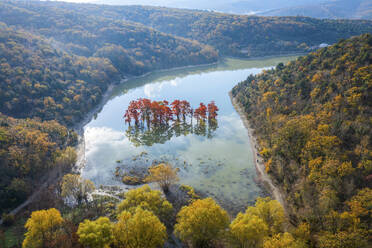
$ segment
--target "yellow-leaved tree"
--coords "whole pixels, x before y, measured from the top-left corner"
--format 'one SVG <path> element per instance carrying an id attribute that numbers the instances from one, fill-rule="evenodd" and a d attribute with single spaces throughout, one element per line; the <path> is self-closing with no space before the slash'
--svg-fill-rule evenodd
<path id="1" fill-rule="evenodd" d="M 148 210 L 152 212 L 161 219 L 164 220 L 172 213 L 173 209 L 172 205 L 163 197 L 161 192 L 157 190 L 152 190 L 147 184 L 139 188 L 130 190 L 125 193 L 125 198 L 122 202 L 118 204 L 118 211 L 119 215 L 122 211 L 128 211 L 132 213 L 135 211 L 138 206 L 145 210 Z"/>
<path id="2" fill-rule="evenodd" d="M 176 182 L 180 180 L 179 179 L 177 175 L 178 170 L 174 168 L 169 164 L 162 163 L 157 165 L 156 165 L 149 168 L 149 176 L 146 177 L 146 181 L 149 182 L 156 182 L 162 189 L 165 193 L 169 192 L 169 187 Z"/>
<path id="3" fill-rule="evenodd" d="M 337 248 L 341 247 L 354 248 L 366 248 L 371 246 L 368 241 L 370 237 L 370 229 L 366 228 L 366 224 L 361 221 L 355 214 L 346 211 L 342 213 L 332 210 L 324 217 L 325 230 L 321 232 L 317 238 L 317 242 L 319 247 L 330 248 Z"/>
<path id="4" fill-rule="evenodd" d="M 295 239 L 290 233 L 286 232 L 284 233 L 277 234 L 272 237 L 268 239 L 264 242 L 263 248 L 303 248 L 307 247 L 303 242 Z"/>
<path id="5" fill-rule="evenodd" d="M 372 223 L 372 189 L 368 188 L 364 188 L 364 189 L 359 190 L 357 194 L 350 199 L 347 203 L 351 210 L 351 213 L 357 217 L 359 217 L 366 221 L 366 223 Z"/>
<path id="6" fill-rule="evenodd" d="M 113 237 L 112 224 L 107 217 L 101 217 L 94 221 L 84 220 L 84 222 L 80 223 L 77 233 L 79 237 L 79 242 L 86 247 L 93 248 L 108 248 L 113 241 Z"/>
<path id="7" fill-rule="evenodd" d="M 61 185 L 61 193 L 62 197 L 69 197 L 75 200 L 77 204 L 81 204 L 83 200 L 87 203 L 88 203 L 88 194 L 94 191 L 95 187 L 93 182 L 87 179 L 83 179 L 80 175 L 74 174 L 67 174 L 63 177 Z"/>
<path id="8" fill-rule="evenodd" d="M 238 247 L 249 247 L 254 248 L 262 246 L 264 238 L 267 237 L 269 228 L 265 222 L 259 217 L 250 213 L 239 213 L 235 219 L 230 225 L 230 234 L 232 239 L 232 243 Z"/>
<path id="9" fill-rule="evenodd" d="M 275 200 L 273 200 L 269 197 L 264 198 L 258 197 L 254 207 L 248 207 L 245 214 L 256 216 L 263 220 L 266 225 L 268 226 L 268 230 L 270 235 L 276 234 L 283 231 L 284 225 L 286 221 L 285 213 L 283 208 L 279 202 Z"/>
<path id="10" fill-rule="evenodd" d="M 77 154 L 74 148 L 69 146 L 64 150 L 62 151 L 60 155 L 56 158 L 56 165 L 63 171 L 70 168 L 76 163 L 77 159 Z"/>
<path id="11" fill-rule="evenodd" d="M 118 218 L 118 222 L 114 226 L 113 230 L 115 247 L 140 248 L 151 248 L 162 247 L 167 237 L 166 228 L 160 221 L 159 218 L 150 211 L 142 209 L 141 207 L 137 207 L 132 213 L 128 211 L 123 211 Z"/>
<path id="12" fill-rule="evenodd" d="M 175 226 L 175 233 L 182 241 L 187 242 L 193 245 L 193 247 L 209 247 L 214 242 L 220 239 L 229 225 L 229 217 L 226 211 L 219 206 L 212 198 L 208 198 L 200 200 L 196 200 L 188 206 L 183 207 L 177 215 L 177 223 Z"/>
<path id="13" fill-rule="evenodd" d="M 50 243 L 56 238 L 59 231 L 63 223 L 63 219 L 59 211 L 54 208 L 46 210 L 34 211 L 31 216 L 26 222 L 25 227 L 27 230 L 22 246 L 24 248 L 40 248 L 47 247 L 48 243 Z"/>
<path id="14" fill-rule="evenodd" d="M 269 197 L 265 198 L 261 198 L 259 197 L 256 202 L 255 206 L 248 207 L 245 213 L 239 213 L 235 219 L 230 225 L 230 236 L 232 240 L 232 243 L 240 247 L 262 247 L 264 240 L 270 235 L 274 235 L 278 233 L 284 231 L 283 226 L 286 221 L 284 210 L 278 201 L 269 199 Z"/>

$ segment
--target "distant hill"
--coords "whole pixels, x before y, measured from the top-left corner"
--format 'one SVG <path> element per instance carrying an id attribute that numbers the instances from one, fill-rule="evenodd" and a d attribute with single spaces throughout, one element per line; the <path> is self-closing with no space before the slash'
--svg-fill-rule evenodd
<path id="1" fill-rule="evenodd" d="M 24 9 L 31 9 L 42 16 L 49 12 L 49 7 L 52 14 L 56 11 L 73 11 L 74 17 L 85 16 L 95 21 L 99 18 L 103 18 L 107 24 L 111 19 L 113 25 L 117 25 L 117 21 L 131 26 L 135 24 L 140 28 L 149 27 L 155 30 L 175 36 L 197 41 L 202 44 L 210 45 L 222 55 L 227 56 L 252 57 L 307 52 L 323 43 L 331 44 L 337 42 L 341 38 L 347 38 L 354 35 L 359 35 L 363 33 L 372 32 L 372 21 L 330 20 L 322 20 L 304 17 L 265 17 L 225 14 L 215 12 L 144 6 L 118 6 L 77 4 L 54 2 L 33 2 L 39 8 L 22 5 Z M 9 19 L 0 16 L 0 20 L 10 24 Z M 26 24 L 18 24 L 23 26 Z"/>
<path id="2" fill-rule="evenodd" d="M 332 44 L 341 38 L 347 38 L 351 36 L 372 31 L 372 21 L 330 20 L 325 20 L 303 17 L 264 17 L 241 15 L 233 15 L 214 12 L 178 9 L 144 6 L 105 6 L 100 13 L 106 17 L 139 23 L 170 34 L 198 41 L 203 44 L 208 44 L 215 48 L 223 55 L 245 57 L 306 52 L 322 43 Z"/>
<path id="3" fill-rule="evenodd" d="M 280 8 L 276 9 L 267 11 L 259 12 L 258 15 L 271 16 L 307 16 L 317 18 L 347 19 L 372 19 L 372 0 L 335 0 L 333 1 L 325 1 L 322 3 L 311 4 L 295 6 L 296 7 Z"/>
<path id="4" fill-rule="evenodd" d="M 103 4 L 120 5 L 144 5 L 164 7 L 207 10 L 227 13 L 242 14 L 253 14 L 267 16 L 306 16 L 315 18 L 348 19 L 372 19 L 371 8 L 372 0 L 216 0 L 212 1 L 194 0 L 159 0 L 155 1 L 149 0 L 85 0 L 84 2 Z M 79 0 L 64 0 L 70 2 L 79 2 Z"/>
<path id="5" fill-rule="evenodd" d="M 22 29 L 31 33 L 52 39 L 51 43 L 54 47 L 79 56 L 112 57 L 111 49 L 115 47 L 116 52 L 125 57 L 125 65 L 116 58 L 114 59 L 118 70 L 124 73 L 137 75 L 155 69 L 163 69 L 178 66 L 184 66 L 192 64 L 209 63 L 217 60 L 217 53 L 210 48 L 197 42 L 178 37 L 158 31 L 140 24 L 111 18 L 96 14 L 105 9 L 97 5 L 63 4 L 65 3 L 30 1 L 9 1 L 0 3 L 0 21 L 16 29 Z"/>

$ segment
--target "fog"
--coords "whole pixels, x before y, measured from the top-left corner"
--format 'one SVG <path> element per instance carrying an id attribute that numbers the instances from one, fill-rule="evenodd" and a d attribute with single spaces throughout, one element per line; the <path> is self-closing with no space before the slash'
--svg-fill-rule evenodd
<path id="1" fill-rule="evenodd" d="M 65 2 L 94 3 L 99 4 L 122 5 L 144 5 L 159 6 L 181 8 L 197 9 L 218 11 L 230 13 L 243 13 L 247 14 L 270 10 L 274 9 L 298 6 L 302 5 L 318 3 L 323 2 L 330 2 L 331 0 L 260 0 L 216 0 L 212 1 L 208 0 L 143 0 L 62 0 Z"/>

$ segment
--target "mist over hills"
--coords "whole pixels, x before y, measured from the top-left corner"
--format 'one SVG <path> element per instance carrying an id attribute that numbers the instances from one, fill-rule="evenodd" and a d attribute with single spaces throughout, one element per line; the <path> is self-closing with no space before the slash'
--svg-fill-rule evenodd
<path id="1" fill-rule="evenodd" d="M 177 8 L 195 9 L 215 11 L 227 13 L 244 14 L 251 14 L 267 16 L 305 16 L 317 18 L 346 19 L 372 19 L 372 0 L 300 0 L 296 1 L 292 0 L 283 0 L 279 1 L 273 0 L 231 0 L 233 1 L 223 0 L 210 1 L 202 0 L 198 1 L 194 0 L 187 1 L 183 0 L 160 0 L 158 1 L 144 0 L 64 0 L 67 2 L 79 2 L 103 4 L 116 5 L 142 5 L 157 6 Z"/>
<path id="2" fill-rule="evenodd" d="M 296 15 L 307 16 L 316 18 L 349 19 L 372 19 L 372 0 L 335 0 L 333 1 L 326 1 L 321 3 L 301 5 L 292 7 L 282 8 L 262 12 L 260 15 L 271 16 L 298 16 Z"/>

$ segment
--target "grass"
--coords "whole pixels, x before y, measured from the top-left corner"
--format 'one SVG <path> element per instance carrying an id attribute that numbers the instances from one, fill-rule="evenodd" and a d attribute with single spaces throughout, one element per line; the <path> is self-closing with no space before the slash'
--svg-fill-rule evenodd
<path id="1" fill-rule="evenodd" d="M 2 241 L 0 236 L 0 247 L 1 247 L 5 244 L 5 248 L 20 247 L 19 245 L 21 244 L 24 238 L 25 228 L 24 230 L 24 225 L 27 219 L 23 218 L 19 218 L 12 226 L 8 227 L 0 227 L 0 230 L 4 232 L 3 240 Z"/>

